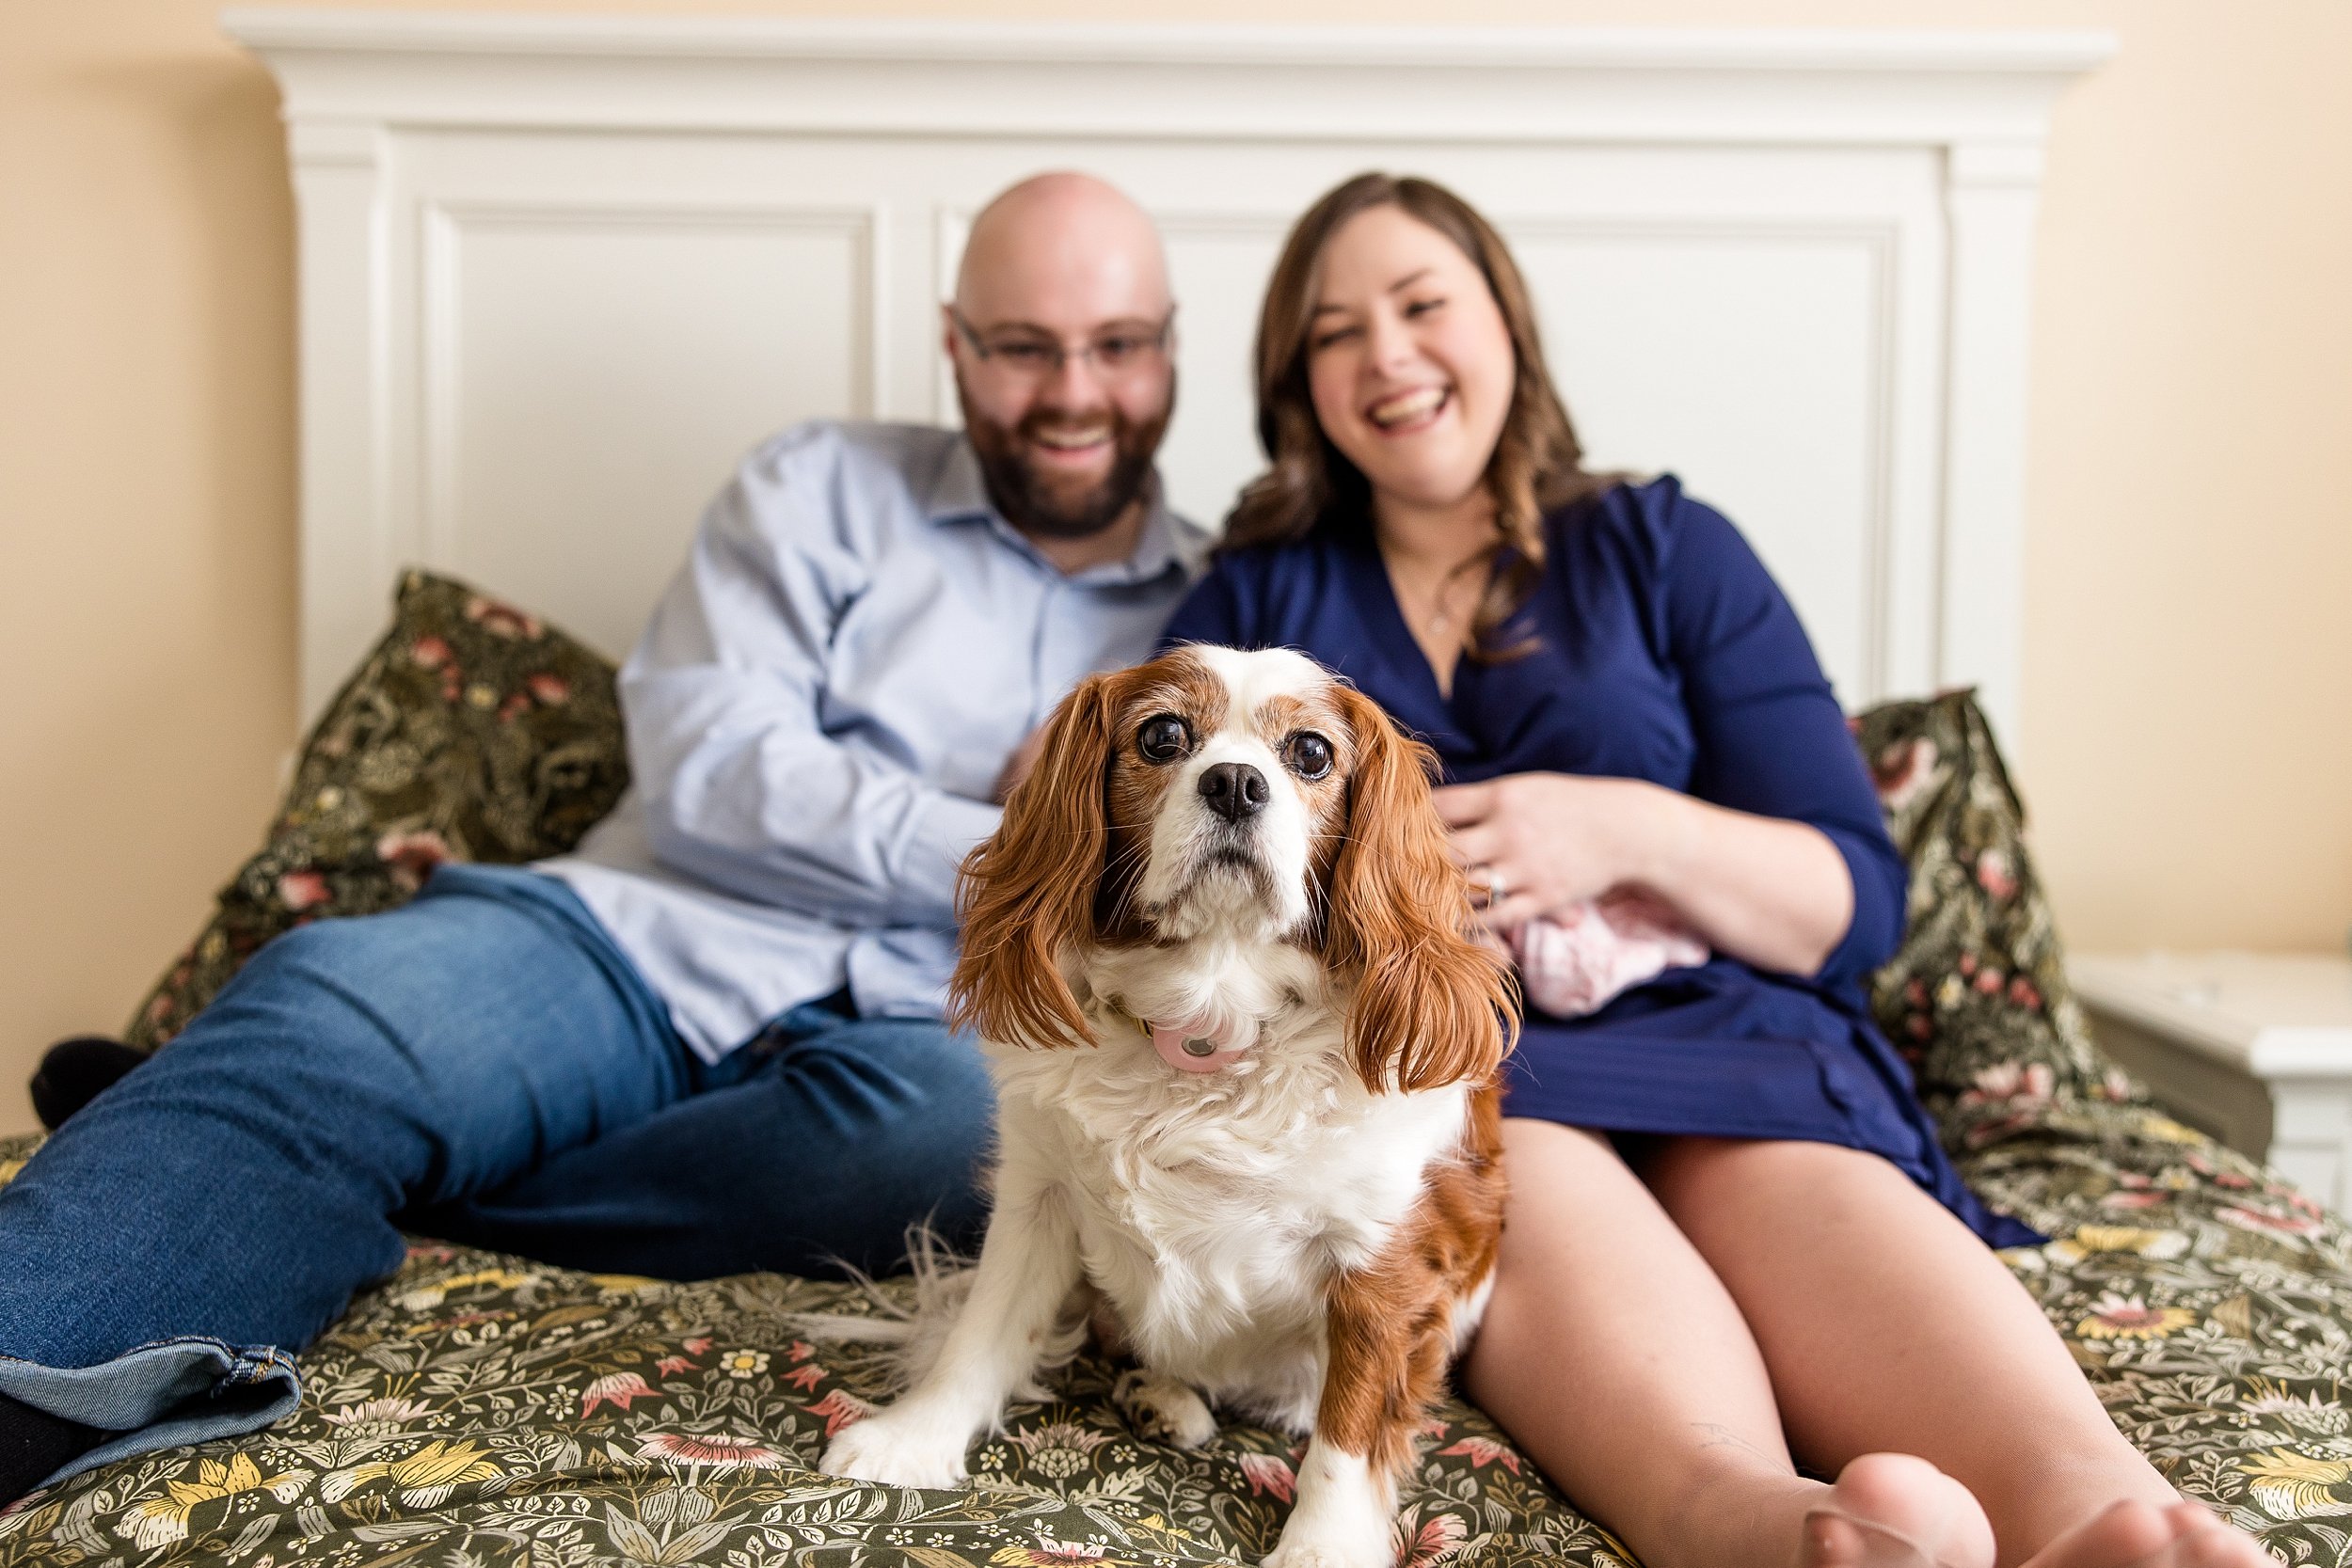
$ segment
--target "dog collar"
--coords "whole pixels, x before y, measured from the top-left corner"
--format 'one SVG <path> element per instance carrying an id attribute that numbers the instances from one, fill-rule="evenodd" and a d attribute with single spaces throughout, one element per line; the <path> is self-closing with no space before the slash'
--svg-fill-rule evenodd
<path id="1" fill-rule="evenodd" d="M 1216 1035 L 1180 1024 L 1159 1024 L 1141 1019 L 1122 1006 L 1118 1009 L 1150 1040 L 1157 1054 L 1170 1067 L 1184 1073 L 1202 1074 L 1220 1070 L 1243 1055 L 1243 1048 L 1223 1046 Z"/>

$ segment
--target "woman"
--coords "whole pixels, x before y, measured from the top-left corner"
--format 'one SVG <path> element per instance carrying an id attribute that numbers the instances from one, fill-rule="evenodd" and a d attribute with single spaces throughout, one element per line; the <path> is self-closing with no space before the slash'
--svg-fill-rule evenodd
<path id="1" fill-rule="evenodd" d="M 1666 479 L 1642 485 L 1589 475 L 1546 372 L 1527 291 L 1497 234 L 1461 200 L 1428 182 L 1363 175 L 1329 193 L 1298 222 L 1273 274 L 1257 340 L 1259 429 L 1273 464 L 1241 498 L 1217 565 L 1169 624 L 1168 640 L 1296 646 L 1343 673 L 1438 750 L 1447 779 L 1438 802 L 1497 932 L 1615 887 L 1636 885 L 1670 904 L 1715 952 L 1570 1023 L 1530 1016 L 1507 1088 L 1511 1198 L 1496 1291 L 1463 1370 L 1469 1393 L 1650 1567 L 1863 1563 L 2108 1568 L 2139 1562 L 2266 1564 L 2257 1545 L 2175 1494 L 2115 1429 L 2042 1315 L 1987 1246 L 2034 1239 L 1973 1198 L 1944 1158 L 1900 1064 L 1868 1022 L 1860 983 L 1899 940 L 1906 881 L 1833 696 L 1788 604 L 1735 529 Z"/>

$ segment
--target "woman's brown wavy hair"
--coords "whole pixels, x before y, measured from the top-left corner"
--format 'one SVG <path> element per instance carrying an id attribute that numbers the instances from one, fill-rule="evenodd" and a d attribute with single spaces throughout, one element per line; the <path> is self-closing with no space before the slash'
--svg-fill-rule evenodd
<path id="1" fill-rule="evenodd" d="M 1259 435 L 1271 467 L 1245 488 L 1227 522 L 1223 549 L 1295 542 L 1322 525 L 1370 530 L 1369 482 L 1323 433 L 1312 407 L 1307 362 L 1323 254 L 1332 235 L 1351 218 L 1372 208 L 1392 205 L 1453 241 L 1480 269 L 1502 312 L 1516 358 L 1515 391 L 1484 480 L 1496 503 L 1497 536 L 1486 561 L 1507 546 L 1513 556 L 1492 578 L 1463 641 L 1472 657 L 1510 657 L 1531 645 L 1525 638 L 1500 646 L 1502 628 L 1523 604 L 1542 571 L 1545 555 L 1543 519 L 1549 513 L 1611 487 L 1618 476 L 1587 473 L 1573 425 L 1546 369 L 1535 314 L 1526 284 L 1500 234 L 1472 208 L 1447 188 L 1423 179 L 1368 172 L 1350 179 L 1318 199 L 1295 224 L 1272 272 L 1254 345 Z"/>

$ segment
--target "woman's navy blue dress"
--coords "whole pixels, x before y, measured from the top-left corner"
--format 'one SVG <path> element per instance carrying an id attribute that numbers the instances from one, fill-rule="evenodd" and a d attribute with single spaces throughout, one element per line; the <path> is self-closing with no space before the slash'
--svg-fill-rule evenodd
<path id="1" fill-rule="evenodd" d="M 1981 1205 L 1946 1160 L 1903 1064 L 1870 1022 L 1863 989 L 1868 973 L 1894 955 L 1904 927 L 1907 879 L 1837 703 L 1793 610 L 1739 531 L 1668 478 L 1615 488 L 1547 519 L 1549 560 L 1505 641 L 1532 631 L 1534 650 L 1518 657 L 1459 663 L 1449 698 L 1409 632 L 1368 530 L 1324 529 L 1299 544 L 1226 553 L 1173 616 L 1165 640 L 1296 648 L 1343 673 L 1437 751 L 1449 784 L 1542 770 L 1642 779 L 1740 811 L 1809 823 L 1832 839 L 1851 871 L 1855 901 L 1850 928 L 1819 973 L 1806 979 L 1762 972 L 1727 957 L 1668 972 L 1575 1022 L 1530 1012 L 1506 1083 L 1506 1113 L 1609 1132 L 1809 1140 L 1870 1150 L 1891 1161 L 1994 1245 L 2028 1244 L 2041 1237 Z"/>

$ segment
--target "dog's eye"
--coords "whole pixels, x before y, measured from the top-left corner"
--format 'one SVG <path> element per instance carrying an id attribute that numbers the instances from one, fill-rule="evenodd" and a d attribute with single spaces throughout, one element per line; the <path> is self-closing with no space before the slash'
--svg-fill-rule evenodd
<path id="1" fill-rule="evenodd" d="M 1300 777 L 1311 781 L 1320 779 L 1329 772 L 1332 763 L 1332 750 L 1329 740 L 1314 732 L 1300 732 L 1289 737 L 1283 748 L 1284 762 Z"/>
<path id="2" fill-rule="evenodd" d="M 1189 747 L 1190 732 L 1184 721 L 1174 716 L 1162 714 L 1146 721 L 1138 730 L 1136 739 L 1137 750 L 1144 759 L 1154 764 L 1170 762 L 1183 755 Z"/>

